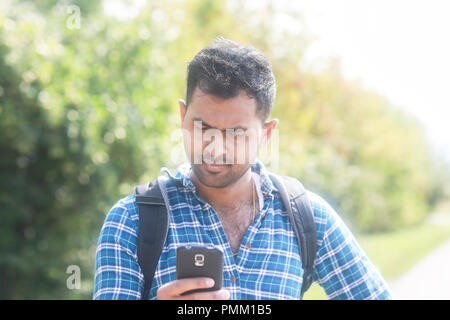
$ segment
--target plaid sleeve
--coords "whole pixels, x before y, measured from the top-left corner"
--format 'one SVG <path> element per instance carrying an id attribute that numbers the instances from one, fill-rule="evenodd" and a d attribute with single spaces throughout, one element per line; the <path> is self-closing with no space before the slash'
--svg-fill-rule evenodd
<path id="1" fill-rule="evenodd" d="M 143 285 L 143 277 L 139 266 L 137 262 L 136 247 L 137 233 L 137 221 L 133 220 L 130 216 L 125 199 L 118 202 L 109 212 L 105 220 L 101 230 L 97 245 L 93 299 L 104 300 L 127 300 L 140 299 Z"/>
<path id="2" fill-rule="evenodd" d="M 332 207 L 323 199 L 319 196 L 314 194 L 310 194 L 316 222 L 318 237 L 318 248 L 315 262 L 314 279 L 319 285 L 323 287 L 329 299 L 344 300 L 363 300 L 392 299 L 387 285 L 377 269 L 371 262 L 350 231 Z"/>

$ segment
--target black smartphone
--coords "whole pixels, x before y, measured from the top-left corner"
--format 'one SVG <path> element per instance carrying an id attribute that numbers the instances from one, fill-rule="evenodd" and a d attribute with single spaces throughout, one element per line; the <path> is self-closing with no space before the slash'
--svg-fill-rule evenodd
<path id="1" fill-rule="evenodd" d="M 212 246 L 182 246 L 177 248 L 176 261 L 176 278 L 180 279 L 196 277 L 208 277 L 214 279 L 214 286 L 210 288 L 205 288 L 186 291 L 181 295 L 184 295 L 197 292 L 212 291 L 218 290 L 222 288 L 223 276 L 223 255 L 222 251 Z"/>

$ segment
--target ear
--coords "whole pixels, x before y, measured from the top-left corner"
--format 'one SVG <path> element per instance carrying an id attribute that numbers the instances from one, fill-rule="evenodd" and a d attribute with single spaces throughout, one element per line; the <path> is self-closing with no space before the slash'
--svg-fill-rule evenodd
<path id="1" fill-rule="evenodd" d="M 278 119 L 272 119 L 274 120 L 266 121 L 264 124 L 262 142 L 263 146 L 266 146 L 271 138 L 273 133 L 277 126 L 279 121 Z"/>
<path id="2" fill-rule="evenodd" d="M 184 119 L 186 114 L 187 108 L 185 101 L 183 99 L 179 99 L 180 114 L 181 122 L 181 128 L 183 128 Z"/>

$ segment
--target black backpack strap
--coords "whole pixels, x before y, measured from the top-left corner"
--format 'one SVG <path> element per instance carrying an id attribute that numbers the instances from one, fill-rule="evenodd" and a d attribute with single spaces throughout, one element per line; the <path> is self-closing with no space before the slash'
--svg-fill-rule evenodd
<path id="1" fill-rule="evenodd" d="M 278 176 L 272 173 L 268 174 L 275 186 L 278 190 L 291 222 L 298 241 L 304 273 L 301 291 L 301 298 L 303 298 L 304 293 L 308 290 L 313 281 L 312 273 L 317 249 L 317 237 L 313 211 L 305 189 L 301 182 L 294 178 L 282 176 Z"/>
<path id="2" fill-rule="evenodd" d="M 139 224 L 137 240 L 137 253 L 138 261 L 144 276 L 144 289 L 141 295 L 141 299 L 147 299 L 151 286 L 156 268 L 167 236 L 169 219 L 167 207 L 168 207 L 167 197 L 165 189 L 165 180 L 161 177 L 150 182 L 135 187 L 136 203 L 138 207 L 139 215 Z"/>

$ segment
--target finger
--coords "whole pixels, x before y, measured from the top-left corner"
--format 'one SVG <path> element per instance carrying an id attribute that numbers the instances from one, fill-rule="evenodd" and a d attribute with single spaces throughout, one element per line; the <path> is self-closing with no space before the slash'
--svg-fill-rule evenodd
<path id="1" fill-rule="evenodd" d="M 188 295 L 181 296 L 176 298 L 178 300 L 228 300 L 230 297 L 230 293 L 228 290 L 222 289 L 221 290 L 202 292 L 193 293 Z"/>
<path id="2" fill-rule="evenodd" d="M 175 281 L 169 283 L 161 287 L 162 293 L 166 294 L 170 296 L 178 296 L 187 291 L 197 289 L 205 288 L 209 288 L 214 286 L 214 281 L 212 278 L 200 277 L 196 277 L 198 278 L 193 278 L 179 279 Z"/>

